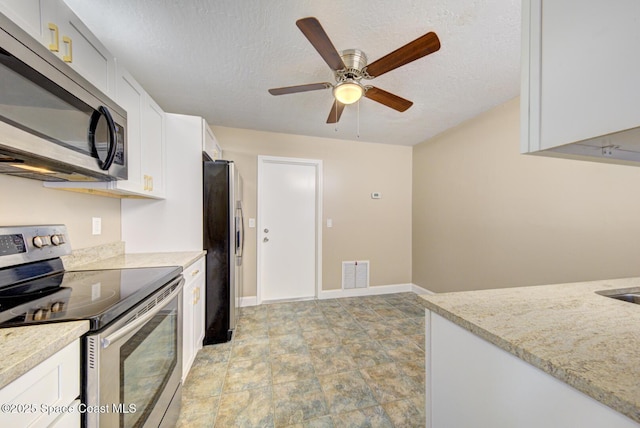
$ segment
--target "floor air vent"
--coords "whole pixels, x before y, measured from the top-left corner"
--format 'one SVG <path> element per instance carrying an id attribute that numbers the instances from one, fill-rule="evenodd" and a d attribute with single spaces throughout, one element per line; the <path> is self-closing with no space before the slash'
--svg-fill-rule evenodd
<path id="1" fill-rule="evenodd" d="M 346 261 L 342 263 L 342 289 L 366 288 L 369 287 L 369 261 Z"/>

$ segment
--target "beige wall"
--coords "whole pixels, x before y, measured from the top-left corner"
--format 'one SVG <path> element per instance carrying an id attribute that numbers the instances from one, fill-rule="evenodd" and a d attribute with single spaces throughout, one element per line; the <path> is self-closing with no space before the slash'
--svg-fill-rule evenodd
<path id="1" fill-rule="evenodd" d="M 245 222 L 246 236 L 244 281 L 244 296 L 256 296 L 256 229 L 247 229 L 247 218 L 257 218 L 256 206 L 257 198 L 256 189 L 257 155 L 319 159 L 323 161 L 323 255 L 323 290 L 341 289 L 341 262 L 349 260 L 370 260 L 370 282 L 371 286 L 411 283 L 411 147 L 368 143 L 219 127 L 214 126 L 213 130 L 223 150 L 223 158 L 235 161 L 244 179 Z M 369 195 L 376 190 L 382 193 L 382 199 L 372 200 Z M 333 228 L 326 228 L 326 218 L 333 219 Z"/>
<path id="2" fill-rule="evenodd" d="M 413 283 L 437 292 L 520 286 L 640 275 L 640 168 L 519 154 L 519 99 L 515 99 L 413 148 Z"/>
<path id="3" fill-rule="evenodd" d="M 44 188 L 41 181 L 0 175 L 0 226 L 40 224 L 67 224 L 72 249 L 89 247 L 121 240 L 120 200 L 98 196 Z M 102 217 L 102 234 L 93 236 L 91 232 L 92 217 Z"/>

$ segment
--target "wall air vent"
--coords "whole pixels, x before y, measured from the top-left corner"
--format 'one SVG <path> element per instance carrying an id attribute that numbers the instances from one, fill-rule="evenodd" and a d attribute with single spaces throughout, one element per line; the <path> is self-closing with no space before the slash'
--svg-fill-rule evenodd
<path id="1" fill-rule="evenodd" d="M 342 289 L 369 288 L 369 261 L 344 261 L 342 264 Z"/>

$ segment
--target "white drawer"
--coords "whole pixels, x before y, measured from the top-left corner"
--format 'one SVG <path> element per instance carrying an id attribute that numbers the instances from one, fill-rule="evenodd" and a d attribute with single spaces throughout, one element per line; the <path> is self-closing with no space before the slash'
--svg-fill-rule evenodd
<path id="1" fill-rule="evenodd" d="M 191 283 L 193 281 L 200 276 L 205 274 L 205 259 L 203 256 L 191 265 L 186 268 L 183 272 L 184 277 L 187 284 Z"/>

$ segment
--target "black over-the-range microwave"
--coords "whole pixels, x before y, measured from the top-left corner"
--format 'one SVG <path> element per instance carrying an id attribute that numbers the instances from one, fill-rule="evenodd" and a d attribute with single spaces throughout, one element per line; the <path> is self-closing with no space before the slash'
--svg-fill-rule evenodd
<path id="1" fill-rule="evenodd" d="M 7 174 L 46 181 L 109 181 L 127 178 L 126 111 L 4 15 L 0 13 L 0 174 Z"/>

